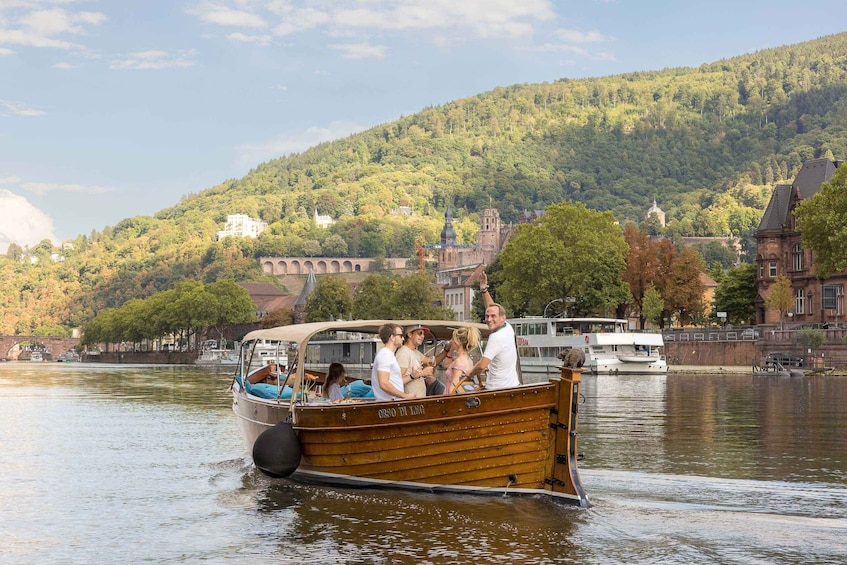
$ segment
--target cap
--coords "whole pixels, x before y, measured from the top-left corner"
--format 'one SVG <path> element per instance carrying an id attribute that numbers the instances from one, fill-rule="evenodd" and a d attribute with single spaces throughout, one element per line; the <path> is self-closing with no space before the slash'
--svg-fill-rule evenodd
<path id="1" fill-rule="evenodd" d="M 413 332 L 419 330 L 423 330 L 427 333 L 431 333 L 431 331 L 426 327 L 420 324 L 415 324 L 410 326 L 405 329 L 405 335 L 407 336 Z"/>

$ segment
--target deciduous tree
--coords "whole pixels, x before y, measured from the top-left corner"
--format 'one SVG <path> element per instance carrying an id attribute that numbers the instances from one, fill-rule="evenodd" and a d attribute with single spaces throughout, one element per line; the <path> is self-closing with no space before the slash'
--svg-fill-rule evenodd
<path id="1" fill-rule="evenodd" d="M 715 305 L 716 311 L 727 312 L 727 322 L 737 325 L 753 323 L 755 315 L 755 303 L 757 295 L 756 276 L 756 265 L 745 263 L 729 269 L 723 276 L 715 292 Z"/>
<path id="2" fill-rule="evenodd" d="M 786 277 L 782 275 L 778 275 L 769 289 L 769 294 L 765 301 L 766 308 L 778 311 L 780 316 L 780 322 L 781 330 L 784 326 L 784 315 L 794 306 L 794 296 L 791 281 Z"/>
<path id="3" fill-rule="evenodd" d="M 625 267 L 626 244 L 621 230 L 611 213 L 589 210 L 582 203 L 564 203 L 550 205 L 543 216 L 534 223 L 519 225 L 516 234 L 499 255 L 503 268 L 503 282 L 499 291 L 500 298 L 513 315 L 523 311 L 540 314 L 551 299 L 560 298 L 568 305 L 569 313 L 575 315 L 605 314 L 615 310 L 618 305 L 628 300 L 630 292 L 621 277 Z"/>
<path id="4" fill-rule="evenodd" d="M 335 275 L 329 275 L 318 278 L 314 291 L 308 296 L 306 306 L 306 322 L 326 321 L 332 318 L 337 319 L 346 315 L 351 312 L 352 302 L 348 288 L 343 278 Z"/>
<path id="5" fill-rule="evenodd" d="M 834 272 L 844 271 L 847 267 L 847 164 L 843 164 L 827 182 L 822 184 L 820 190 L 812 197 L 800 203 L 794 212 L 798 228 L 801 233 L 803 245 L 815 251 L 815 270 L 818 277 L 825 278 Z"/>

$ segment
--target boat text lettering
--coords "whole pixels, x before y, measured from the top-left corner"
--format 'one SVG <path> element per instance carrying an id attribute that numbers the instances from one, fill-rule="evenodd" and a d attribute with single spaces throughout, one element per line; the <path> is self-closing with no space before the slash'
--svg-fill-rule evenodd
<path id="1" fill-rule="evenodd" d="M 411 406 L 399 406 L 395 408 L 385 408 L 378 410 L 377 415 L 380 419 L 392 418 L 408 416 L 422 415 L 425 413 L 425 409 L 423 405 L 413 405 Z"/>

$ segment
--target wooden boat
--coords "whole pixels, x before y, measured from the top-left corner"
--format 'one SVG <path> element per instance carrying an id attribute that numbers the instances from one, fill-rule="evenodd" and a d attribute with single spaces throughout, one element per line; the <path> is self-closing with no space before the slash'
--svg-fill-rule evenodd
<path id="1" fill-rule="evenodd" d="M 577 470 L 577 433 L 581 369 L 565 369 L 545 382 L 498 390 L 477 390 L 467 394 L 429 397 L 414 400 L 386 401 L 358 398 L 331 402 L 317 395 L 321 376 L 307 376 L 307 345 L 313 337 L 332 331 L 360 332 L 372 335 L 388 320 L 324 322 L 294 325 L 250 332 L 243 340 L 271 339 L 292 344 L 288 358 L 295 359 L 288 383 L 291 387 L 285 400 L 282 384 L 275 398 L 261 398 L 249 392 L 245 371 L 236 376 L 232 389 L 234 412 L 257 467 L 268 474 L 319 483 L 355 486 L 399 488 L 425 491 L 494 494 L 541 494 L 586 508 L 589 504 Z M 457 326 L 475 325 L 485 337 L 489 332 L 485 325 L 451 321 L 409 320 L 392 322 L 404 326 L 421 322 L 439 339 L 448 339 Z"/>

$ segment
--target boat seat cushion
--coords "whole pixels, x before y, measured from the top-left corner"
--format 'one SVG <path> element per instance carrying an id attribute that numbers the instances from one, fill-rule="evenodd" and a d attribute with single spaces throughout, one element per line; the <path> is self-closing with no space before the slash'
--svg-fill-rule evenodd
<path id="1" fill-rule="evenodd" d="M 343 393 L 346 398 L 348 395 L 352 398 L 374 398 L 374 393 L 372 387 L 361 380 L 356 380 L 341 388 Z"/>
<path id="2" fill-rule="evenodd" d="M 265 383 L 258 383 L 256 384 L 248 384 L 247 392 L 251 395 L 266 399 L 275 399 L 279 398 L 286 399 L 290 399 L 293 391 L 292 387 L 284 386 L 280 396 L 278 386 Z"/>

